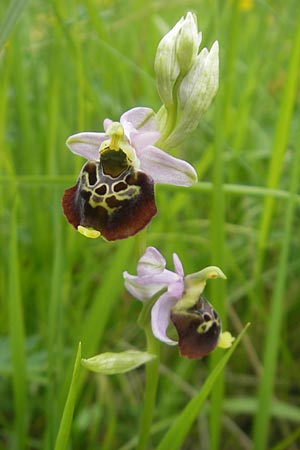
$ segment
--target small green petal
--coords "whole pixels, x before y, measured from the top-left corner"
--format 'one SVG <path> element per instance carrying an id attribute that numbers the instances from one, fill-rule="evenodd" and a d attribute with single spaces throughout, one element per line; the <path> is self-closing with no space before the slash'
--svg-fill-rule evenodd
<path id="1" fill-rule="evenodd" d="M 216 266 L 209 266 L 200 271 L 186 276 L 185 279 L 188 285 L 192 285 L 205 282 L 207 279 L 211 279 L 218 278 L 226 279 L 226 277 L 222 270 Z"/>

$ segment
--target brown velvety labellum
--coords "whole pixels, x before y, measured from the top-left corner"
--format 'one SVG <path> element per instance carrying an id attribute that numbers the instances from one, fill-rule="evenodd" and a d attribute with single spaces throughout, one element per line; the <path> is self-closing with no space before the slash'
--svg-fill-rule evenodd
<path id="1" fill-rule="evenodd" d="M 185 356 L 191 359 L 199 359 L 205 356 L 216 348 L 221 330 L 221 324 L 220 319 L 217 313 L 210 304 L 204 297 L 200 296 L 193 307 L 188 309 L 184 312 L 171 312 L 171 319 L 177 331 L 179 340 L 179 348 L 181 355 Z"/>
<path id="2" fill-rule="evenodd" d="M 77 185 L 65 190 L 64 194 L 62 198 L 62 205 L 64 213 L 68 221 L 73 227 L 77 229 L 77 228 L 80 224 L 80 217 L 77 210 L 76 205 L 76 199 Z"/>
<path id="3" fill-rule="evenodd" d="M 126 238 L 135 234 L 146 226 L 157 212 L 154 197 L 154 184 L 152 178 L 142 171 L 138 171 L 131 167 L 127 168 L 115 176 L 104 172 L 101 162 L 89 161 L 83 166 L 78 179 L 77 185 L 65 191 L 62 202 L 64 213 L 68 221 L 76 228 L 80 225 L 87 228 L 92 228 L 99 231 L 104 238 L 109 241 Z"/>

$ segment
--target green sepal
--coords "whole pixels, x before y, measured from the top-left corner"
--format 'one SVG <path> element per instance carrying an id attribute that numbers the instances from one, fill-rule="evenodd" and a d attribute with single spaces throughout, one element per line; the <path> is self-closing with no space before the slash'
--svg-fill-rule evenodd
<path id="1" fill-rule="evenodd" d="M 109 375 L 124 373 L 133 370 L 138 367 L 156 358 L 156 356 L 148 353 L 134 350 L 128 350 L 123 352 L 117 353 L 109 352 L 100 354 L 95 356 L 88 359 L 82 359 L 81 364 L 86 368 L 94 372 Z"/>

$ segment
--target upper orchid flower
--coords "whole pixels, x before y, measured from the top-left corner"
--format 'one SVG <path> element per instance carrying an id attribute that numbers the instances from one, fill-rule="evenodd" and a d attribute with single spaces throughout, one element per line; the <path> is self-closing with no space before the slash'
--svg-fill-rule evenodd
<path id="1" fill-rule="evenodd" d="M 104 133 L 84 132 L 76 134 L 68 138 L 67 144 L 72 152 L 85 157 L 88 161 L 83 167 L 79 176 L 76 186 L 66 190 L 62 201 L 64 212 L 69 222 L 84 235 L 92 238 L 101 236 L 109 241 L 128 237 L 136 233 L 147 225 L 156 213 L 156 207 L 154 197 L 154 183 L 171 184 L 181 186 L 189 186 L 197 182 L 197 176 L 193 167 L 185 161 L 175 158 L 154 146 L 160 135 L 155 113 L 149 108 L 142 107 L 131 109 L 122 115 L 119 122 L 113 122 L 108 119 L 104 120 Z"/>
<path id="2" fill-rule="evenodd" d="M 222 271 L 217 267 L 212 266 L 195 273 L 185 276 L 181 262 L 177 255 L 173 254 L 175 272 L 166 269 L 166 262 L 162 255 L 153 247 L 149 247 L 139 261 L 137 268 L 137 277 L 124 272 L 125 286 L 130 293 L 141 301 L 149 300 L 156 294 L 163 290 L 165 291 L 154 304 L 151 313 L 151 320 L 152 330 L 155 337 L 169 345 L 177 345 L 176 341 L 171 340 L 167 335 L 168 324 L 172 321 L 178 333 L 180 354 L 193 359 L 201 358 L 211 352 L 216 347 L 226 348 L 230 347 L 234 339 L 229 332 L 221 332 L 221 321 L 217 313 L 210 303 L 201 295 L 205 287 L 206 280 L 212 278 L 226 278 Z"/>

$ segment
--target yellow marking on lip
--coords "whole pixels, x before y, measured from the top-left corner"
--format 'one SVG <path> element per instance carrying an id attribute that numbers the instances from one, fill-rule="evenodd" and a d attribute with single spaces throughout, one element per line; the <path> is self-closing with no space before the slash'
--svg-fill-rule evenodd
<path id="1" fill-rule="evenodd" d="M 231 334 L 230 332 L 226 331 L 224 332 L 222 332 L 219 338 L 219 340 L 217 346 L 224 349 L 231 347 L 235 339 Z"/>
<path id="2" fill-rule="evenodd" d="M 77 229 L 79 233 L 85 236 L 86 237 L 94 239 L 100 237 L 101 235 L 101 233 L 99 231 L 92 228 L 87 228 L 80 225 L 79 225 Z"/>
<path id="3" fill-rule="evenodd" d="M 197 331 L 200 334 L 206 333 L 213 325 L 216 321 L 212 319 L 213 320 L 211 320 L 204 322 L 198 326 Z"/>

